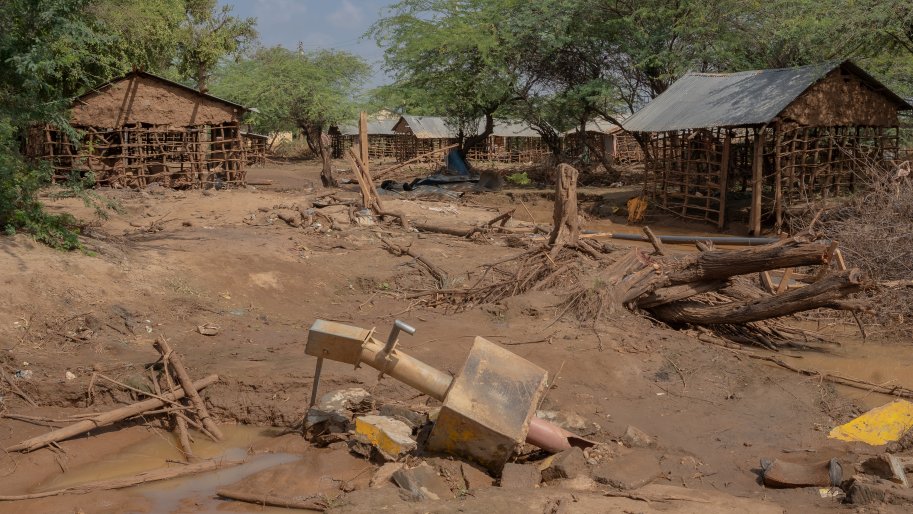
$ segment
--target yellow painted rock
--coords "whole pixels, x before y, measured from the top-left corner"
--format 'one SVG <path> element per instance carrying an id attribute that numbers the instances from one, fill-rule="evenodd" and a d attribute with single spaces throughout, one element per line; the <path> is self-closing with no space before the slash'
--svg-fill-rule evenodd
<path id="1" fill-rule="evenodd" d="M 913 427 L 913 403 L 903 400 L 898 400 L 871 410 L 847 423 L 836 427 L 830 432 L 829 437 L 835 439 L 852 442 L 857 441 L 866 443 L 875 446 L 880 446 L 899 439 L 905 432 Z"/>
<path id="2" fill-rule="evenodd" d="M 355 430 L 358 438 L 367 442 L 379 450 L 387 457 L 394 460 L 400 456 L 416 448 L 416 443 L 411 437 L 411 429 L 404 422 L 388 417 L 382 416 L 368 415 L 357 417 Z"/>

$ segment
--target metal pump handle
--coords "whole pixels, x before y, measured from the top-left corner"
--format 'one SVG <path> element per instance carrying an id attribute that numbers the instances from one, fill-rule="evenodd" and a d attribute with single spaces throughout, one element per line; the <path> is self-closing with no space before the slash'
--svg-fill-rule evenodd
<path id="1" fill-rule="evenodd" d="M 398 339 L 400 331 L 405 332 L 410 335 L 414 335 L 416 331 L 415 328 L 401 320 L 398 319 L 394 321 L 394 325 L 389 335 L 383 350 L 383 354 L 389 354 L 393 349 Z"/>

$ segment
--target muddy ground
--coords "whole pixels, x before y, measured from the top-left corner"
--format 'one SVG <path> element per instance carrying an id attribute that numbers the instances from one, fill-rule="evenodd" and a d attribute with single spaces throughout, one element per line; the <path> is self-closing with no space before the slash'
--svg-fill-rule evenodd
<path id="1" fill-rule="evenodd" d="M 456 374 L 475 336 L 481 335 L 534 362 L 556 377 L 542 408 L 582 416 L 590 440 L 613 443 L 632 425 L 655 437 L 663 475 L 655 484 L 773 503 L 789 512 L 904 512 L 904 506 L 854 507 L 820 495 L 816 488 L 776 490 L 761 486 L 757 474 L 760 458 L 824 459 L 854 450 L 827 439 L 829 429 L 890 398 L 840 389 L 707 345 L 687 334 L 626 312 L 597 327 L 562 315 L 562 296 L 542 291 L 461 312 L 427 308 L 407 295 L 433 282 L 411 258 L 393 256 L 381 247 L 379 236 L 406 244 L 447 271 L 457 286 L 465 285 L 466 271 L 520 252 L 500 238 L 462 239 L 450 236 L 407 233 L 395 225 L 351 226 L 343 209 L 319 227 L 292 227 L 274 216 L 277 211 L 310 205 L 320 191 L 317 166 L 290 163 L 251 170 L 248 179 L 271 179 L 274 184 L 239 190 L 201 191 L 104 191 L 99 194 L 117 201 L 123 210 L 102 221 L 77 199 L 46 199 L 51 208 L 93 221 L 85 252 L 60 253 L 20 236 L 0 238 L 0 359 L 10 373 L 20 372 L 16 383 L 41 406 L 32 408 L 2 384 L 0 410 L 59 419 L 75 413 L 106 410 L 130 396 L 101 380 L 88 398 L 89 379 L 95 371 L 128 384 L 143 380 L 143 366 L 159 357 L 150 343 L 163 334 L 184 357 L 193 377 L 216 373 L 223 379 L 204 393 L 221 423 L 258 426 L 238 429 L 232 446 L 280 455 L 304 455 L 306 460 L 290 465 L 301 483 L 317 480 L 322 465 L 355 484 L 372 473 L 364 461 L 341 450 L 311 448 L 297 433 L 275 437 L 266 427 L 286 427 L 301 421 L 310 396 L 315 359 L 303 354 L 308 328 L 315 319 L 335 320 L 386 333 L 396 317 L 415 325 L 417 334 L 403 337 L 400 348 L 436 367 Z M 111 460 L 129 454 L 132 461 L 164 459 L 174 446 L 155 421 L 136 419 L 60 444 L 60 449 L 0 455 L 0 494 L 20 494 L 72 480 L 99 478 L 98 462 L 109 462 L 108 476 L 130 471 Z M 0 504 L 0 512 L 182 512 L 260 510 L 249 505 L 217 500 L 210 494 L 174 493 L 165 504 L 159 491 L 137 488 Z M 517 220 L 547 222 L 552 207 L 548 191 L 526 190 L 468 194 L 459 200 L 386 200 L 388 206 L 415 219 L 466 227 L 515 207 Z M 531 510 L 577 501 L 560 488 L 542 487 L 533 492 L 479 491 L 436 505 L 406 503 L 391 489 L 366 490 L 353 486 L 333 507 L 359 513 L 383 506 L 391 511 L 465 511 L 516 512 L 519 500 Z M 804 364 L 822 369 L 840 369 L 863 380 L 911 384 L 904 371 L 913 353 L 908 342 L 869 342 L 862 348 L 852 331 L 830 329 L 844 343 L 827 354 L 809 355 Z M 362 386 L 378 399 L 432 406 L 433 402 L 389 378 L 378 382 L 376 370 L 326 362 L 320 391 Z M 655 503 L 624 499 L 615 504 L 590 504 L 584 492 L 576 511 L 699 508 L 710 500 Z M 49 427 L 0 418 L 0 445 L 5 446 L 47 431 Z M 583 199 L 605 198 L 621 206 L 637 187 L 580 190 Z M 589 228 L 638 232 L 619 217 L 589 217 Z M 654 219 L 654 231 L 681 232 L 686 227 Z M 218 335 L 200 335 L 198 325 L 218 325 Z M 163 441 L 142 451 L 135 449 L 151 440 Z M 794 361 L 803 362 L 803 355 L 791 351 Z M 872 354 L 874 361 L 860 361 L 859 356 Z"/>

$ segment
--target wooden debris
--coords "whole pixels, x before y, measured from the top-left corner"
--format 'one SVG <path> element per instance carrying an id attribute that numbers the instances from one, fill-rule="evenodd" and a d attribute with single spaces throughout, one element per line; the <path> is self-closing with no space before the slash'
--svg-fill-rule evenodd
<path id="1" fill-rule="evenodd" d="M 553 216 L 553 227 L 548 240 L 548 245 L 553 248 L 552 253 L 564 246 L 576 246 L 580 233 L 578 222 L 577 193 L 577 183 L 578 171 L 570 165 L 560 164 L 558 168 L 558 175 Z"/>
<path id="2" fill-rule="evenodd" d="M 0 501 L 18 501 L 70 494 L 83 494 L 95 491 L 121 489 L 151 482 L 166 480 L 238 465 L 243 463 L 243 460 L 220 459 L 207 460 L 181 466 L 154 470 L 140 473 L 129 477 L 98 481 L 56 490 L 19 495 L 0 495 Z"/>
<path id="3" fill-rule="evenodd" d="M 325 498 L 321 496 L 313 496 L 305 498 L 290 498 L 267 494 L 261 494 L 225 489 L 220 489 L 215 492 L 221 497 L 233 500 L 265 506 L 271 506 L 284 508 L 310 510 L 323 512 L 328 509 L 328 504 Z"/>
<path id="4" fill-rule="evenodd" d="M 153 398 L 106 412 L 100 413 L 92 417 L 73 424 L 27 440 L 6 448 L 7 452 L 18 451 L 31 451 L 90 431 L 164 406 L 169 402 L 174 402 L 185 397 L 185 392 L 182 388 L 162 395 L 161 399 Z M 198 391 L 218 381 L 218 375 L 210 375 L 192 384 L 193 390 Z"/>
<path id="5" fill-rule="evenodd" d="M 173 351 L 165 338 L 161 337 L 154 345 L 168 362 L 175 373 L 176 378 L 194 407 L 202 425 L 218 440 L 222 440 L 223 436 L 221 431 L 210 416 L 204 402 L 198 393 L 178 354 Z"/>
<path id="6" fill-rule="evenodd" d="M 2 365 L 0 365 L 0 374 L 3 378 L 9 385 L 13 392 L 28 403 L 33 406 L 38 406 L 36 402 L 29 396 L 23 391 L 18 386 L 6 371 Z"/>
<path id="7" fill-rule="evenodd" d="M 459 147 L 459 144 L 453 144 L 432 151 L 421 154 L 413 158 L 390 167 L 379 171 L 378 172 L 375 177 L 377 179 L 390 174 L 406 166 L 423 160 L 436 154 L 442 153 Z"/>
<path id="8" fill-rule="evenodd" d="M 654 254 L 660 256 L 664 256 L 665 252 L 664 247 L 661 241 L 653 232 L 648 226 L 644 226 L 643 231 L 654 248 Z"/>

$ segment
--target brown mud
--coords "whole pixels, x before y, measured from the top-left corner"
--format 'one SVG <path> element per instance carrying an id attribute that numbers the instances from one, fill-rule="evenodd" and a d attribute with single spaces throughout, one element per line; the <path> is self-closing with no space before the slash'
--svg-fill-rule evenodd
<path id="1" fill-rule="evenodd" d="M 577 414 L 586 420 L 585 436 L 601 442 L 616 441 L 631 424 L 656 437 L 663 476 L 656 483 L 773 502 L 791 513 L 854 510 L 807 489 L 777 490 L 760 486 L 757 473 L 760 458 L 843 455 L 852 449 L 827 439 L 829 429 L 890 398 L 841 388 L 709 346 L 688 335 L 626 312 L 597 327 L 562 315 L 561 296 L 541 291 L 457 313 L 424 307 L 404 294 L 430 281 L 407 257 L 395 257 L 381 247 L 378 235 L 403 243 L 447 271 L 455 286 L 462 286 L 470 269 L 518 253 L 502 241 L 471 241 L 443 235 L 407 234 L 395 226 L 349 227 L 323 232 L 289 226 L 271 213 L 310 204 L 319 188 L 319 167 L 296 164 L 250 170 L 249 179 L 271 178 L 273 185 L 241 190 L 199 191 L 105 191 L 125 209 L 92 226 L 88 253 L 53 251 L 22 236 L 0 239 L 0 361 L 8 371 L 32 371 L 16 383 L 41 406 L 33 409 L 2 385 L 2 410 L 59 419 L 88 410 L 107 410 L 130 396 L 97 383 L 91 401 L 86 392 L 94 370 L 128 383 L 144 380 L 143 366 L 159 357 L 151 342 L 163 334 L 182 355 L 192 376 L 218 373 L 223 380 L 205 390 L 211 413 L 225 425 L 231 437 L 223 445 L 207 447 L 201 435 L 195 439 L 203 457 L 233 451 L 248 454 L 248 466 L 225 471 L 222 479 L 203 476 L 113 491 L 0 504 L 0 512 L 269 512 L 258 507 L 216 499 L 214 489 L 245 478 L 249 485 L 298 477 L 285 485 L 291 490 L 337 490 L 343 482 L 353 492 L 332 506 L 349 511 L 372 511 L 384 504 L 397 511 L 428 510 L 429 506 L 405 503 L 389 490 L 365 490 L 370 465 L 342 450 L 315 450 L 296 433 L 276 437 L 269 427 L 289 427 L 302 419 L 310 396 L 315 360 L 303 353 L 309 325 L 320 317 L 386 332 L 397 317 L 419 329 L 414 336 L 401 336 L 401 349 L 441 370 L 457 373 L 477 334 L 502 345 L 548 370 L 555 381 L 541 408 Z M 136 419 L 59 444 L 63 450 L 40 450 L 27 454 L 0 454 L 0 494 L 21 494 L 159 467 L 178 456 L 174 441 L 155 422 Z M 793 365 L 843 373 L 875 382 L 909 385 L 913 350 L 907 342 L 862 342 L 848 329 L 835 331 L 842 345 L 827 353 L 787 351 Z M 520 192 L 472 194 L 455 201 L 389 200 L 384 204 L 417 220 L 456 226 L 477 223 L 513 207 L 519 220 L 547 223 L 552 207 L 546 195 Z M 375 397 L 413 404 L 432 402 L 390 379 L 378 381 L 376 371 L 326 362 L 320 392 L 351 386 L 367 388 Z M 460 508 L 516 513 L 519 499 L 534 507 L 564 495 L 543 488 L 532 492 L 482 491 L 438 506 L 443 512 Z M 5 417 L 0 420 L 0 445 L 7 446 L 50 429 Z M 46 199 L 52 208 L 91 221 L 93 213 L 75 199 Z M 588 220 L 584 228 L 638 232 L 640 227 L 625 227 L 622 216 Z M 685 232 L 679 224 L 650 220 L 656 233 Z M 219 326 L 216 336 L 201 336 L 196 327 L 209 323 Z M 618 503 L 618 509 L 647 510 L 644 502 Z M 290 473 L 260 475 L 276 464 L 287 467 Z M 886 505 L 882 512 L 903 512 Z"/>

